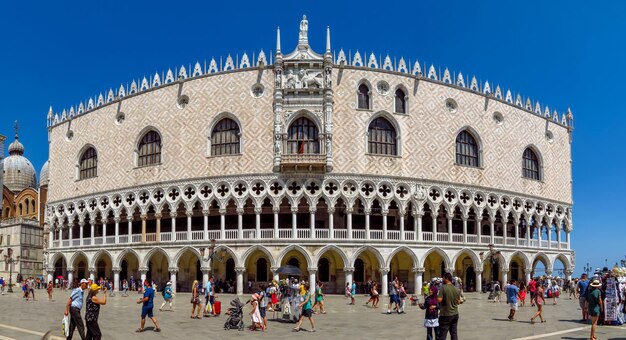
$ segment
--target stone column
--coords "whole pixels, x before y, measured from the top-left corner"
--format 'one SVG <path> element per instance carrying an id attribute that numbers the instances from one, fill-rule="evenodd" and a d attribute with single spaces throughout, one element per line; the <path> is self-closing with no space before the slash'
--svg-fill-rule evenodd
<path id="1" fill-rule="evenodd" d="M 541 248 L 542 238 L 542 232 L 543 226 L 540 225 L 538 229 L 538 248 Z"/>
<path id="2" fill-rule="evenodd" d="M 119 268 L 113 268 L 114 279 L 113 282 L 114 289 L 112 290 L 115 292 L 120 292 L 120 275 L 121 269 Z"/>
<path id="3" fill-rule="evenodd" d="M 354 268 L 352 267 L 344 267 L 345 281 L 345 283 L 349 283 L 351 285 L 353 281 Z"/>
<path id="4" fill-rule="evenodd" d="M 235 267 L 236 275 L 236 285 L 237 283 L 236 289 L 237 295 L 243 295 L 243 289 L 244 284 L 243 275 L 245 271 L 245 267 L 237 267 L 236 269 Z"/>
<path id="5" fill-rule="evenodd" d="M 139 269 L 140 276 L 141 282 L 138 284 L 143 285 L 146 280 L 146 276 L 148 271 L 148 268 L 142 267 L 140 268 Z"/>
<path id="6" fill-rule="evenodd" d="M 73 246 L 72 242 L 73 238 L 72 231 L 73 222 L 72 224 L 68 224 L 68 234 L 69 246 L 71 247 Z"/>
<path id="7" fill-rule="evenodd" d="M 328 207 L 327 212 L 328 210 L 329 229 L 329 239 L 334 239 L 334 216 L 335 208 L 333 205 L 332 207 Z"/>
<path id="8" fill-rule="evenodd" d="M 59 247 L 62 247 L 62 239 L 63 241 L 62 235 L 63 237 L 62 232 L 62 227 L 64 226 L 60 225 L 56 228 L 58 228 L 58 235 L 59 243 Z"/>
<path id="9" fill-rule="evenodd" d="M 501 288 L 502 287 L 503 289 L 506 285 L 508 281 L 508 268 L 502 268 L 501 272 L 502 276 Z"/>
<path id="10" fill-rule="evenodd" d="M 277 281 L 277 283 L 280 279 L 279 276 L 280 275 L 275 272 L 277 271 L 279 267 L 271 267 L 270 269 L 272 272 L 273 276 L 273 280 Z"/>
<path id="11" fill-rule="evenodd" d="M 311 207 L 309 208 L 310 216 L 310 233 L 311 233 L 310 237 L 313 239 L 317 238 L 316 237 L 315 224 L 315 219 L 316 207 Z"/>
<path id="12" fill-rule="evenodd" d="M 298 208 L 297 206 L 295 207 L 291 207 L 292 219 L 292 238 L 297 238 L 297 216 Z"/>
<path id="13" fill-rule="evenodd" d="M 105 219 L 102 219 L 102 243 L 105 244 L 106 244 L 107 228 L 107 224 Z"/>
<path id="14" fill-rule="evenodd" d="M 272 208 L 274 220 L 274 238 L 277 239 L 279 238 L 279 217 L 280 207 L 274 207 Z"/>
<path id="15" fill-rule="evenodd" d="M 432 212 L 431 210 L 432 221 L 433 239 L 434 242 L 437 242 L 437 235 L 438 231 L 437 230 L 438 214 L 434 214 L 433 210 Z"/>
<path id="16" fill-rule="evenodd" d="M 208 209 L 204 209 L 202 210 L 203 216 L 203 239 L 205 240 L 209 240 L 208 235 L 208 219 L 209 211 Z"/>
<path id="17" fill-rule="evenodd" d="M 171 267 L 167 270 L 169 270 L 170 276 L 170 280 L 172 283 L 172 291 L 175 293 L 177 290 L 177 276 L 178 268 L 176 267 Z"/>
<path id="18" fill-rule="evenodd" d="M 476 278 L 476 285 L 475 287 L 477 292 L 482 293 L 482 269 L 478 270 L 479 269 L 475 270 Z"/>
<path id="19" fill-rule="evenodd" d="M 46 283 L 49 282 L 54 282 L 53 274 L 52 273 L 54 272 L 54 268 L 48 268 L 46 269 L 47 273 L 47 279 Z M 68 281 L 69 283 L 69 278 Z"/>
<path id="20" fill-rule="evenodd" d="M 96 268 L 88 268 L 89 276 L 89 278 L 93 281 L 97 280 L 96 279 Z"/>
<path id="21" fill-rule="evenodd" d="M 414 278 L 414 293 L 415 295 L 420 296 L 421 288 L 423 285 L 423 273 L 425 272 L 425 268 L 421 267 L 415 267 L 417 268 L 413 268 Z"/>
<path id="22" fill-rule="evenodd" d="M 141 242 L 144 243 L 146 242 L 146 227 L 147 215 L 143 214 L 140 216 L 141 220 L 141 233 L 142 231 L 141 238 Z"/>
<path id="23" fill-rule="evenodd" d="M 515 247 L 518 247 L 519 245 L 519 220 L 516 220 L 514 221 L 515 225 Z"/>
<path id="24" fill-rule="evenodd" d="M 553 272 L 552 268 L 546 268 L 546 276 L 550 277 L 552 276 Z"/>
<path id="25" fill-rule="evenodd" d="M 507 218 L 506 223 L 503 224 L 503 245 L 505 246 L 507 245 L 508 231 L 508 220 Z"/>
<path id="26" fill-rule="evenodd" d="M 526 228 L 526 237 L 527 247 L 530 247 L 531 233 L 531 228 L 529 223 L 527 221 Z"/>
<path id="27" fill-rule="evenodd" d="M 241 240 L 244 238 L 243 235 L 243 217 L 244 209 L 242 208 L 238 208 L 236 209 L 237 215 L 237 221 L 238 239 Z"/>
<path id="28" fill-rule="evenodd" d="M 67 271 L 67 276 L 69 287 L 73 287 L 72 286 L 74 279 L 74 274 L 73 276 L 74 269 L 72 268 L 68 268 Z M 54 272 L 54 268 L 53 270 L 50 272 Z"/>
<path id="29" fill-rule="evenodd" d="M 353 239 L 352 230 L 352 215 L 353 209 L 351 208 L 346 208 L 347 220 L 347 227 L 348 239 Z"/>
<path id="30" fill-rule="evenodd" d="M 572 278 L 573 271 L 571 270 L 566 270 L 564 271 L 565 277 L 565 279 L 568 281 L 570 281 Z"/>
<path id="31" fill-rule="evenodd" d="M 310 288 L 309 290 L 312 296 L 314 296 L 315 292 L 316 282 L 316 277 L 317 267 L 309 267 L 307 269 L 309 273 L 309 282 Z"/>
<path id="32" fill-rule="evenodd" d="M 202 284 L 205 288 L 209 280 L 210 271 L 210 267 L 201 267 L 202 277 Z"/>
<path id="33" fill-rule="evenodd" d="M 261 225 L 260 219 L 260 215 L 262 212 L 262 208 L 260 207 L 256 207 L 254 208 L 255 216 L 255 229 L 256 239 L 261 239 L 261 229 L 260 225 Z"/>
<path id="34" fill-rule="evenodd" d="M 561 247 L 561 236 L 560 238 L 561 229 L 558 225 L 556 228 L 557 245 L 557 247 L 560 251 Z"/>
<path id="35" fill-rule="evenodd" d="M 452 221 L 453 215 L 447 215 L 447 222 L 448 238 L 448 242 L 452 242 Z"/>
<path id="36" fill-rule="evenodd" d="M 388 228 L 387 221 L 388 211 L 382 211 L 382 215 L 383 233 L 383 240 L 387 240 L 388 239 L 388 235 L 387 234 Z"/>
<path id="37" fill-rule="evenodd" d="M 380 268 L 381 276 L 382 295 L 385 296 L 389 295 L 388 294 L 388 278 L 389 268 Z"/>
<path id="38" fill-rule="evenodd" d="M 365 214 L 365 227 L 366 239 L 370 240 L 370 219 L 371 209 L 369 208 L 367 208 L 364 210 Z"/>
<path id="39" fill-rule="evenodd" d="M 495 239 L 495 219 L 494 217 L 490 217 L 489 219 L 490 227 L 490 243 L 493 244 L 494 244 Z"/>
<path id="40" fill-rule="evenodd" d="M 463 243 L 467 243 L 468 227 L 467 222 L 468 224 L 468 215 L 467 217 L 464 213 L 462 216 L 463 224 Z"/>
<path id="41" fill-rule="evenodd" d="M 220 239 L 225 239 L 225 221 L 226 209 L 219 208 L 220 218 Z"/>
<path id="42" fill-rule="evenodd" d="M 526 268 L 524 269 L 525 279 L 525 284 L 528 284 L 530 282 L 531 278 L 532 269 L 530 268 Z"/>
<path id="43" fill-rule="evenodd" d="M 54 238 L 54 234 L 53 229 L 51 226 L 49 229 L 49 248 L 52 248 Z M 81 230 L 80 245 L 82 245 L 82 224 L 81 226 Z"/>
<path id="44" fill-rule="evenodd" d="M 155 214 L 156 222 L 156 242 L 161 242 L 161 217 L 162 217 L 161 213 L 157 213 Z"/>
<path id="45" fill-rule="evenodd" d="M 188 211 L 186 212 L 187 220 L 187 239 L 188 241 L 192 240 L 192 221 L 193 211 Z"/>
<path id="46" fill-rule="evenodd" d="M 399 210 L 399 214 L 398 215 L 399 219 L 400 235 L 400 239 L 401 241 L 405 241 L 405 233 L 404 216 L 404 212 L 403 210 Z"/>
<path id="47" fill-rule="evenodd" d="M 414 216 L 414 228 L 417 234 L 415 239 L 419 242 L 423 241 L 422 230 L 423 229 L 422 224 L 422 214 L 415 212 L 413 212 Z"/>
<path id="48" fill-rule="evenodd" d="M 547 226 L 546 231 L 547 229 L 548 241 L 548 247 L 546 248 L 552 248 L 551 241 L 552 241 L 552 237 L 551 234 L 552 228 L 551 226 Z"/>
<path id="49" fill-rule="evenodd" d="M 118 244 L 119 242 L 119 224 L 121 219 L 119 216 L 115 216 L 117 217 L 114 217 L 115 227 L 115 244 Z"/>
<path id="50" fill-rule="evenodd" d="M 172 241 L 176 241 L 176 215 L 177 217 L 176 211 L 172 211 L 170 212 L 171 222 L 171 237 Z"/>
<path id="51" fill-rule="evenodd" d="M 128 224 L 128 239 L 127 243 L 131 243 L 132 241 L 132 221 L 133 217 L 131 213 L 130 215 L 127 216 Z M 82 234 L 82 231 L 81 232 Z"/>
<path id="52" fill-rule="evenodd" d="M 570 235 L 571 231 L 567 231 L 567 230 L 565 231 L 566 235 L 566 239 L 567 249 L 570 249 Z"/>
<path id="53" fill-rule="evenodd" d="M 476 222 L 477 228 L 477 243 L 482 243 L 481 239 L 482 233 L 482 226 L 483 228 L 482 220 L 482 216 L 480 221 L 477 220 Z M 476 217 L 478 217 L 477 215 Z"/>

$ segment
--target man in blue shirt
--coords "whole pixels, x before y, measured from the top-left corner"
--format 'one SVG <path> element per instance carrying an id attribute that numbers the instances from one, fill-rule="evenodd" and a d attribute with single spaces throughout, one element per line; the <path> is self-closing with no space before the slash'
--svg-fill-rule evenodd
<path id="1" fill-rule="evenodd" d="M 517 283 L 515 279 L 514 278 L 506 288 L 507 303 L 509 303 L 510 307 L 510 313 L 508 318 L 510 321 L 514 321 L 514 316 L 518 307 L 518 302 L 519 288 L 517 287 Z"/>
<path id="2" fill-rule="evenodd" d="M 81 317 L 81 311 L 83 304 L 83 292 L 87 287 L 88 282 L 85 278 L 80 281 L 80 286 L 72 291 L 71 295 L 67 303 L 65 313 L 66 316 L 70 315 L 69 331 L 69 335 L 67 336 L 67 340 L 71 340 L 73 336 L 74 331 L 77 327 L 81 339 L 85 340 L 85 334 L 84 325 L 83 321 Z"/>
<path id="3" fill-rule="evenodd" d="M 579 295 L 579 306 L 581 307 L 582 311 L 582 318 L 583 316 L 582 322 L 586 323 L 589 319 L 589 315 L 588 311 L 585 307 L 585 306 L 587 299 L 588 291 L 588 287 L 589 283 L 587 279 L 587 274 L 582 274 L 581 278 L 578 283 L 577 286 L 577 291 Z"/>
<path id="4" fill-rule="evenodd" d="M 213 311 L 214 297 L 214 278 L 210 277 L 206 285 L 205 290 L 205 311 L 204 316 L 208 318 L 212 314 L 214 315 Z M 211 312 L 211 314 L 208 313 Z"/>
<path id="5" fill-rule="evenodd" d="M 142 310 L 140 328 L 135 331 L 138 332 L 143 332 L 145 324 L 145 318 L 146 316 L 150 317 L 156 328 L 155 331 L 160 332 L 161 330 L 156 319 L 153 314 L 153 308 L 154 290 L 150 281 L 146 280 L 144 284 L 146 288 L 144 291 L 143 297 L 137 301 L 137 304 L 143 303 Z"/>

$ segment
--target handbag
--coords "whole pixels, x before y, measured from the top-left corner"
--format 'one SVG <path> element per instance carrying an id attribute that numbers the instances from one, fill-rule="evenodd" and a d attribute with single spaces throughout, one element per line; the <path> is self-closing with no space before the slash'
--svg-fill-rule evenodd
<path id="1" fill-rule="evenodd" d="M 62 320 L 62 331 L 64 336 L 67 337 L 70 335 L 70 331 L 69 322 L 70 324 L 69 316 L 65 314 Z"/>

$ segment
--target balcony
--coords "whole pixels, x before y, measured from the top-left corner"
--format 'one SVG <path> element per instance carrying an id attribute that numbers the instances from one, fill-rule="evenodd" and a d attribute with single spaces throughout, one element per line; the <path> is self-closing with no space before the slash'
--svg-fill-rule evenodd
<path id="1" fill-rule="evenodd" d="M 326 172 L 326 154 L 285 154 L 281 156 L 281 172 Z"/>
<path id="2" fill-rule="evenodd" d="M 87 247 L 99 247 L 119 244 L 125 246 L 130 244 L 135 245 L 149 244 L 152 246 L 156 243 L 165 244 L 179 242 L 203 244 L 212 239 L 226 241 L 245 241 L 254 240 L 254 242 L 270 243 L 276 240 L 283 240 L 289 243 L 320 240 L 324 243 L 333 242 L 356 242 L 360 244 L 369 242 L 374 243 L 388 242 L 392 244 L 439 245 L 444 244 L 459 245 L 468 244 L 486 246 L 492 244 L 500 248 L 513 248 L 558 249 L 569 250 L 567 242 L 550 241 L 509 236 L 506 239 L 502 236 L 498 236 L 452 233 L 436 232 L 421 231 L 421 240 L 418 241 L 418 232 L 410 230 L 400 231 L 401 230 L 361 229 L 331 229 L 320 226 L 313 228 L 294 228 L 287 226 L 283 226 L 277 229 L 263 228 L 226 229 L 222 230 L 200 230 L 153 233 L 139 234 L 125 234 L 116 236 L 75 238 L 71 240 L 53 240 L 51 244 L 52 249 Z"/>

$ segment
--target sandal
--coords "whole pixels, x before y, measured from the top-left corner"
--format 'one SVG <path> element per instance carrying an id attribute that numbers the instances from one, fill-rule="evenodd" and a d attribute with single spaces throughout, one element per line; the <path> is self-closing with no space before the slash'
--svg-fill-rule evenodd
<path id="1" fill-rule="evenodd" d="M 300 330 L 300 328 L 298 327 L 296 327 L 294 328 L 293 329 L 294 332 L 299 332 Z"/>
<path id="2" fill-rule="evenodd" d="M 156 328 L 155 331 L 156 332 L 161 332 L 161 329 L 160 328 Z"/>
<path id="3" fill-rule="evenodd" d="M 144 329 L 143 328 L 139 328 L 134 332 L 144 332 Z"/>

